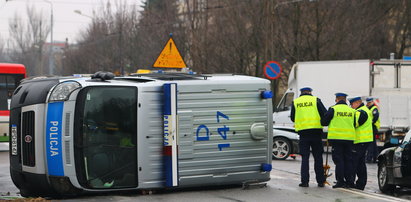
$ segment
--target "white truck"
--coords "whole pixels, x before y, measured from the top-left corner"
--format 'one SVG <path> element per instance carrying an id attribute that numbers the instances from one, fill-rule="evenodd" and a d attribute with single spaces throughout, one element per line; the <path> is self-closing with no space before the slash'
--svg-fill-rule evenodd
<path id="1" fill-rule="evenodd" d="M 334 94 L 337 92 L 345 92 L 351 97 L 355 96 L 370 97 L 375 97 L 380 110 L 381 127 L 379 132 L 381 133 L 380 138 L 381 142 L 377 142 L 378 146 L 383 146 L 384 142 L 395 136 L 403 137 L 408 130 L 411 124 L 411 61 L 399 60 L 341 60 L 335 61 L 299 62 L 292 67 L 289 75 L 288 84 L 288 88 L 273 114 L 274 126 L 286 126 L 293 127 L 293 123 L 290 119 L 291 102 L 300 95 L 299 88 L 306 86 L 313 88 L 313 94 L 321 99 L 327 109 L 336 103 Z"/>

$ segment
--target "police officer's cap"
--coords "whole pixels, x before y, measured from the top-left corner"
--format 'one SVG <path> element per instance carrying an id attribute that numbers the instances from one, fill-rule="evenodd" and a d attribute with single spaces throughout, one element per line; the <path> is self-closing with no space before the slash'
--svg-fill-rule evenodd
<path id="1" fill-rule="evenodd" d="M 338 97 L 345 97 L 349 96 L 345 93 L 344 93 L 338 92 L 340 93 L 335 93 L 335 96 Z"/>
<path id="2" fill-rule="evenodd" d="M 370 102 L 374 101 L 374 98 L 370 97 L 368 97 L 367 99 L 366 97 L 366 102 Z"/>
<path id="3" fill-rule="evenodd" d="M 310 91 L 310 93 L 313 89 L 309 87 L 304 87 L 300 89 L 301 92 L 306 91 Z"/>
<path id="4" fill-rule="evenodd" d="M 350 101 L 348 102 L 352 103 L 356 101 L 361 100 L 361 97 L 354 97 L 348 100 Z"/>

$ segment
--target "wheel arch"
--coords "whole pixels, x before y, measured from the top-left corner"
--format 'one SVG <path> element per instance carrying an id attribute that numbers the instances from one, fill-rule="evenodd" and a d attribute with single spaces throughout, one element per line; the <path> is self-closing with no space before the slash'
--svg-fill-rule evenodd
<path id="1" fill-rule="evenodd" d="M 279 135 L 274 137 L 273 138 L 273 144 L 274 146 L 275 139 L 285 139 L 288 143 L 289 148 L 289 152 L 285 158 L 284 159 L 288 158 L 290 156 L 288 155 L 295 154 L 294 151 L 294 147 L 295 147 L 293 142 L 290 138 L 283 136 Z M 278 159 L 277 157 L 276 159 Z M 280 159 L 282 159 L 281 157 Z"/>
<path id="2" fill-rule="evenodd" d="M 378 167 L 382 166 L 384 162 L 386 166 L 387 178 L 388 185 L 389 184 L 395 184 L 395 181 L 393 173 L 393 169 L 392 154 L 391 156 L 387 154 L 390 154 L 390 152 L 388 152 L 381 155 L 381 153 L 378 157 Z"/>

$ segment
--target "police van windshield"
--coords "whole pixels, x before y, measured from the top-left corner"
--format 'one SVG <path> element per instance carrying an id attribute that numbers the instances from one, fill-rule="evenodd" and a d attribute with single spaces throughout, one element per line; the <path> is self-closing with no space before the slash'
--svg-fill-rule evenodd
<path id="1" fill-rule="evenodd" d="M 82 90 L 79 94 L 76 104 L 76 124 L 75 128 L 76 132 L 75 138 L 76 150 L 76 170 L 79 181 L 84 186 L 90 188 L 116 188 L 137 187 L 137 152 L 136 148 L 137 142 L 137 110 L 136 105 L 137 95 L 137 89 L 132 87 L 89 87 Z"/>

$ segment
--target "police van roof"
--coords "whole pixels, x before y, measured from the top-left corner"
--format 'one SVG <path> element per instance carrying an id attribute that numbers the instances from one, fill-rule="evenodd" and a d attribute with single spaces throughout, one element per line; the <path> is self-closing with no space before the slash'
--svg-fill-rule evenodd
<path id="1" fill-rule="evenodd" d="M 192 84 L 197 84 L 201 85 L 201 83 L 205 82 L 207 83 L 212 82 L 212 83 L 216 82 L 220 84 L 227 83 L 237 83 L 244 84 L 257 82 L 270 83 L 267 79 L 256 77 L 243 75 L 225 74 L 209 74 L 203 75 L 199 74 L 177 73 L 155 73 L 153 74 L 136 74 L 128 76 L 120 77 L 116 77 L 108 79 L 103 79 L 94 77 L 59 77 L 60 82 L 72 80 L 76 81 L 82 84 L 82 86 L 97 85 L 120 85 L 128 83 L 134 85 L 131 83 L 140 84 L 144 84 L 157 85 L 166 82 L 172 82 Z"/>
<path id="2" fill-rule="evenodd" d="M 133 74 L 129 76 L 131 77 L 135 77 L 142 78 L 146 77 L 157 80 L 196 80 L 200 79 L 207 80 L 208 77 L 212 77 L 209 75 L 191 74 L 186 73 L 172 72 L 170 73 L 159 73 L 141 74 Z M 121 79 L 121 77 L 117 78 L 120 79 Z"/>

